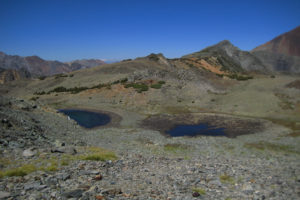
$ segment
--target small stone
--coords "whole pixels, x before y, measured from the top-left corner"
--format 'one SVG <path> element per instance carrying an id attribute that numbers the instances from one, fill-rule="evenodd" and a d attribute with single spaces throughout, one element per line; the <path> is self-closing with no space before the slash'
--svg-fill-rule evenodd
<path id="1" fill-rule="evenodd" d="M 104 194 L 109 195 L 113 195 L 122 194 L 122 193 L 121 189 L 117 188 L 113 188 L 111 189 L 107 189 L 101 192 Z"/>
<path id="2" fill-rule="evenodd" d="M 105 199 L 104 196 L 98 195 L 95 197 L 97 200 L 104 200 Z"/>
<path id="3" fill-rule="evenodd" d="M 70 178 L 70 174 L 66 173 L 63 173 L 59 174 L 56 176 L 58 180 L 59 179 L 64 181 Z"/>
<path id="4" fill-rule="evenodd" d="M 252 194 L 254 192 L 253 187 L 249 184 L 245 183 L 242 187 L 242 191 L 246 194 Z"/>
<path id="5" fill-rule="evenodd" d="M 199 197 L 201 195 L 197 192 L 195 192 L 191 195 L 194 197 Z"/>
<path id="6" fill-rule="evenodd" d="M 11 196 L 11 194 L 7 192 L 3 191 L 0 191 L 0 199 L 2 199 L 0 200 L 5 199 Z"/>
<path id="7" fill-rule="evenodd" d="M 97 181 L 102 180 L 102 175 L 100 174 L 96 176 L 92 179 Z"/>
<path id="8" fill-rule="evenodd" d="M 22 154 L 23 156 L 27 158 L 32 157 L 35 155 L 36 155 L 37 151 L 33 148 L 29 148 L 29 149 L 24 150 Z"/>
<path id="9" fill-rule="evenodd" d="M 51 148 L 51 153 L 66 153 L 71 154 L 73 155 L 77 153 L 76 149 L 72 147 L 67 147 L 61 146 L 63 147 L 59 147 L 52 149 Z"/>
<path id="10" fill-rule="evenodd" d="M 81 197 L 83 192 L 85 191 L 81 189 L 74 189 L 76 190 L 72 190 L 64 193 L 62 195 L 67 198 L 77 198 Z"/>

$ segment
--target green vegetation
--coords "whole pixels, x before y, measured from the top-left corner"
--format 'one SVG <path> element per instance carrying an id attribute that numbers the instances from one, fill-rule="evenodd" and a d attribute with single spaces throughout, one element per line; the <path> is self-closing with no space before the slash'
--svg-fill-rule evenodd
<path id="1" fill-rule="evenodd" d="M 42 92 L 35 92 L 34 95 L 43 95 L 47 93 L 44 91 L 40 91 Z"/>
<path id="2" fill-rule="evenodd" d="M 260 141 L 262 142 L 256 143 L 246 143 L 244 146 L 247 148 L 253 149 L 257 149 L 262 151 L 267 150 L 276 152 L 287 153 L 291 153 L 300 154 L 300 152 L 295 150 L 292 146 L 277 144 L 270 143 Z"/>
<path id="3" fill-rule="evenodd" d="M 148 57 L 150 60 L 157 61 L 159 60 L 159 57 L 157 56 L 158 55 L 153 53 L 148 56 Z"/>
<path id="4" fill-rule="evenodd" d="M 127 82 L 128 80 L 128 78 L 123 78 L 125 79 L 121 79 L 120 82 L 123 84 Z"/>
<path id="5" fill-rule="evenodd" d="M 129 88 L 131 87 L 135 89 L 138 93 L 141 93 L 145 91 L 148 91 L 149 88 L 148 85 L 147 85 L 144 83 L 128 83 L 130 84 L 126 84 L 125 87 L 125 88 Z"/>
<path id="6" fill-rule="evenodd" d="M 153 84 L 149 87 L 156 89 L 161 89 L 162 85 L 166 83 L 165 81 L 159 81 L 158 83 L 154 84 Z"/>
<path id="7" fill-rule="evenodd" d="M 31 97 L 30 100 L 35 101 L 39 99 L 39 97 Z"/>
<path id="8" fill-rule="evenodd" d="M 224 183 L 234 184 L 235 182 L 234 178 L 226 174 L 225 174 L 223 175 L 222 175 L 219 177 L 221 182 Z"/>
<path id="9" fill-rule="evenodd" d="M 163 86 L 160 84 L 154 84 L 150 86 L 152 87 L 150 88 L 159 89 Z"/>
<path id="10" fill-rule="evenodd" d="M 187 145 L 176 143 L 172 143 L 174 144 L 165 144 L 164 147 L 164 151 L 168 152 L 169 153 L 177 154 L 181 153 L 185 153 L 189 151 L 189 146 Z"/>
<path id="11" fill-rule="evenodd" d="M 43 80 L 46 79 L 46 76 L 42 76 L 38 77 L 39 80 Z"/>
<path id="12" fill-rule="evenodd" d="M 56 76 L 55 74 L 55 79 L 61 78 L 64 77 L 68 77 L 68 75 L 66 74 L 57 74 Z"/>
<path id="13" fill-rule="evenodd" d="M 238 80 L 239 81 L 243 81 L 251 79 L 253 79 L 253 76 L 241 75 L 235 74 L 231 74 L 226 76 L 230 77 L 229 78 Z"/>
<path id="14" fill-rule="evenodd" d="M 20 167 L 11 169 L 10 169 L 4 172 L 1 172 L 2 176 L 24 176 L 37 170 L 37 169 L 34 165 L 30 164 L 27 164 Z"/>
<path id="15" fill-rule="evenodd" d="M 43 91 L 35 92 L 34 95 L 42 95 L 54 93 L 69 92 L 72 94 L 76 94 L 89 89 L 100 89 L 104 87 L 107 89 L 111 89 L 111 86 L 117 84 L 123 84 L 125 88 L 129 88 L 131 87 L 135 89 L 138 93 L 141 93 L 145 91 L 148 91 L 149 87 L 147 84 L 143 83 L 126 83 L 128 82 L 128 78 L 122 78 L 124 79 L 114 81 L 113 83 L 108 83 L 104 84 L 102 83 L 89 87 L 79 87 L 67 88 L 63 86 L 59 86 L 47 92 Z M 151 88 L 160 89 L 165 82 L 166 81 L 159 81 L 159 82 L 150 86 Z"/>
<path id="16" fill-rule="evenodd" d="M 0 171 L 0 178 L 7 176 L 24 176 L 31 173 L 35 171 L 46 171 L 50 172 L 57 171 L 61 167 L 69 165 L 71 161 L 82 160 L 104 161 L 109 160 L 116 160 L 117 158 L 114 152 L 110 151 L 97 147 L 87 147 L 83 148 L 78 148 L 78 155 L 63 154 L 65 155 L 41 154 L 40 153 L 39 158 L 35 158 L 29 161 L 25 164 L 18 160 L 10 160 L 7 158 L 0 158 L 0 164 L 4 167 Z"/>
<path id="17" fill-rule="evenodd" d="M 87 154 L 80 157 L 80 159 L 85 160 L 101 161 L 112 160 L 116 160 L 117 158 L 117 157 L 114 152 L 109 151 L 98 147 L 90 147 L 88 148 L 87 149 L 88 153 Z"/>
<path id="18" fill-rule="evenodd" d="M 203 189 L 201 188 L 192 188 L 193 193 L 194 192 L 197 192 L 201 195 L 205 195 L 206 193 L 207 192 Z"/>

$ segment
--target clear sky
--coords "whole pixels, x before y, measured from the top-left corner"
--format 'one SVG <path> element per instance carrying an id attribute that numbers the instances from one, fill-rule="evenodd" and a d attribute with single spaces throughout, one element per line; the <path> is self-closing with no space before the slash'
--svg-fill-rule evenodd
<path id="1" fill-rule="evenodd" d="M 116 59 L 134 58 L 160 52 L 169 58 L 177 57 L 197 51 L 225 39 L 229 40 L 235 45 L 244 50 L 249 50 L 271 39 L 300 25 L 300 0 L 181 0 L 68 0 L 0 0 L 0 50 L 8 54 L 25 56 L 38 55 L 44 59 L 66 61 L 85 58 Z"/>

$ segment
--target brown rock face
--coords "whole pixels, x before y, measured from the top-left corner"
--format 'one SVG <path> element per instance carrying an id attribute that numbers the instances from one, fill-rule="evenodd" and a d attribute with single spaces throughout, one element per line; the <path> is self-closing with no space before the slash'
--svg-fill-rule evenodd
<path id="1" fill-rule="evenodd" d="M 258 51 L 266 51 L 279 54 L 284 54 L 290 56 L 300 56 L 300 26 L 298 26 L 298 27 L 288 32 L 283 34 L 264 44 L 260 46 L 259 46 L 252 50 L 253 52 Z"/>

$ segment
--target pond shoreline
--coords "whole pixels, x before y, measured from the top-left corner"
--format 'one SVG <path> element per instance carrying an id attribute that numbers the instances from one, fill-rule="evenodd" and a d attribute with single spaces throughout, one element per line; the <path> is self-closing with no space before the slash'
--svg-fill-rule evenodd
<path id="1" fill-rule="evenodd" d="M 73 107 L 74 108 L 69 107 L 67 108 L 63 108 L 57 109 L 57 112 L 63 114 L 63 116 L 70 117 L 62 112 L 60 111 L 63 110 L 74 110 L 88 112 L 104 115 L 105 115 L 109 116 L 110 120 L 107 124 L 97 126 L 90 128 L 89 128 L 79 125 L 83 128 L 87 130 L 93 130 L 101 128 L 107 128 L 116 127 L 120 127 L 120 123 L 122 119 L 123 118 L 119 115 L 115 113 L 107 111 L 101 110 L 90 109 Z M 78 123 L 76 120 L 72 119 L 73 120 L 78 124 Z"/>

